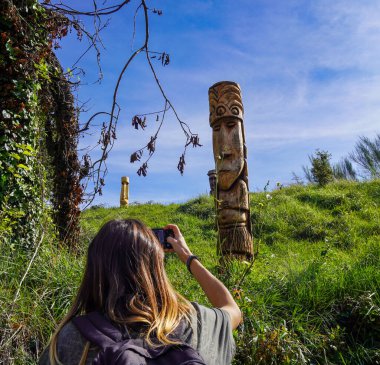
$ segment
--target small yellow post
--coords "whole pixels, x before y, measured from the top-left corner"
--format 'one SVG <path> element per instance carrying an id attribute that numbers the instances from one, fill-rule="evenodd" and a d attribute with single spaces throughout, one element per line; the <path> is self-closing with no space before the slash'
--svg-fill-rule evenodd
<path id="1" fill-rule="evenodd" d="M 120 204 L 121 208 L 123 206 L 128 206 L 129 192 L 129 177 L 124 176 L 122 177 L 121 178 L 121 185 Z"/>

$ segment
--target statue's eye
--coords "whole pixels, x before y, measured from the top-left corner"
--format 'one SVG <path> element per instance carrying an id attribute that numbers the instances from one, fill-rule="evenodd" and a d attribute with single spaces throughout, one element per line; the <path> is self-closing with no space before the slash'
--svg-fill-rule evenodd
<path id="1" fill-rule="evenodd" d="M 218 108 L 217 106 L 216 113 L 219 117 L 220 116 L 224 114 L 225 114 L 226 110 L 227 109 L 223 106 L 219 106 Z"/>
<path id="2" fill-rule="evenodd" d="M 230 128 L 231 128 L 235 127 L 236 123 L 236 121 L 230 121 L 227 123 L 227 127 Z"/>
<path id="3" fill-rule="evenodd" d="M 235 106 L 231 108 L 231 113 L 234 115 L 239 115 L 239 109 Z"/>
<path id="4" fill-rule="evenodd" d="M 216 124 L 212 127 L 213 131 L 220 131 L 221 126 L 219 125 L 221 124 Z"/>

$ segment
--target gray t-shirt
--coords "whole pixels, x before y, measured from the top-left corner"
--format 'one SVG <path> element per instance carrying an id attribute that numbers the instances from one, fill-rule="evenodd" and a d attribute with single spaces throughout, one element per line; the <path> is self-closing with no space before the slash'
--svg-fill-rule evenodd
<path id="1" fill-rule="evenodd" d="M 196 349 L 204 359 L 207 365 L 230 365 L 235 352 L 235 344 L 232 334 L 231 321 L 229 315 L 226 311 L 216 308 L 208 308 L 197 303 L 192 303 L 196 311 L 196 315 L 192 316 L 190 325 L 186 328 L 181 336 L 181 340 Z M 58 340 L 57 351 L 59 360 L 65 365 L 78 365 L 86 342 L 73 323 L 69 322 L 63 327 L 58 336 Z M 90 365 L 98 352 L 98 348 L 91 346 L 86 361 L 86 365 Z M 50 365 L 47 347 L 40 359 L 39 365 Z"/>

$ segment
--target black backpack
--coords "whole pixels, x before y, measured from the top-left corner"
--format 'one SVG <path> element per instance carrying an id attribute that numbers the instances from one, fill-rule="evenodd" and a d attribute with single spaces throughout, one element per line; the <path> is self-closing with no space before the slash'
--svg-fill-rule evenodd
<path id="1" fill-rule="evenodd" d="M 144 339 L 140 338 L 135 339 L 131 338 L 127 335 L 123 335 L 121 331 L 114 326 L 100 312 L 91 312 L 91 313 L 73 318 L 73 322 L 82 335 L 86 339 L 100 348 L 100 350 L 93 362 L 94 365 L 170 365 L 206 365 L 204 361 L 197 351 L 187 344 L 173 345 L 164 345 L 152 348 L 147 345 Z"/>

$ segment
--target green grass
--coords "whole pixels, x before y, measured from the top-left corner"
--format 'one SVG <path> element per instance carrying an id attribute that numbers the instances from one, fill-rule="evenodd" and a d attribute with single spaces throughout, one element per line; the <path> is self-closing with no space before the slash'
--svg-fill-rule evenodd
<path id="1" fill-rule="evenodd" d="M 251 218 L 253 226 L 255 249 L 259 251 L 253 267 L 241 283 L 241 279 L 248 266 L 244 263 L 234 262 L 222 270 L 218 266 L 219 259 L 216 255 L 215 213 L 212 198 L 203 195 L 184 204 L 163 205 L 159 204 L 132 205 L 125 208 L 103 208 L 89 209 L 82 213 L 81 251 L 76 255 L 57 249 L 53 234 L 47 235 L 29 272 L 21 287 L 19 298 L 13 303 L 13 299 L 31 255 L 16 248 L 2 247 L 0 266 L 0 303 L 2 310 L 0 317 L 0 362 L 16 364 L 34 364 L 55 325 L 68 309 L 81 277 L 86 247 L 101 225 L 110 219 L 131 217 L 140 219 L 152 227 L 161 227 L 169 223 L 178 224 L 191 248 L 211 271 L 220 277 L 233 292 L 244 313 L 244 324 L 234 333 L 238 348 L 235 364 L 380 364 L 380 180 L 368 182 L 338 182 L 321 189 L 314 186 L 293 186 L 266 193 L 251 193 Z M 174 287 L 189 299 L 208 305 L 206 298 L 184 266 L 170 254 L 166 259 L 166 267 Z"/>

